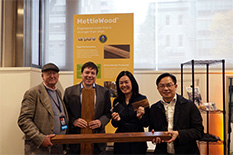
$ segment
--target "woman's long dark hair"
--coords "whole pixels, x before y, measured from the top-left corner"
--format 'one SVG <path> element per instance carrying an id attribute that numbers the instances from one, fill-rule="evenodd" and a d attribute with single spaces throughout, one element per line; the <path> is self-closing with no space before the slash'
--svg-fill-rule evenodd
<path id="1" fill-rule="evenodd" d="M 128 76 L 132 84 L 132 96 L 130 97 L 136 97 L 139 93 L 139 87 L 137 82 L 133 75 L 128 71 L 121 71 L 117 77 L 116 81 L 117 91 L 119 101 L 120 101 L 124 102 L 125 100 L 125 96 L 120 89 L 119 84 L 119 80 L 121 77 L 126 75 L 127 76 Z"/>

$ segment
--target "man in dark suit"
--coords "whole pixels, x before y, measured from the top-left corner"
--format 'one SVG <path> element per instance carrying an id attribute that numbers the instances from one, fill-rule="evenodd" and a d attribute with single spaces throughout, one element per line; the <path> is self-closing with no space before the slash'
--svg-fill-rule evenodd
<path id="1" fill-rule="evenodd" d="M 171 134 L 171 139 L 163 141 L 158 137 L 152 141 L 156 143 L 156 147 L 154 153 L 157 154 L 200 154 L 199 150 L 197 146 L 196 141 L 202 138 L 204 128 L 202 124 L 202 118 L 198 109 L 194 103 L 177 94 L 176 93 L 177 86 L 176 82 L 176 78 L 174 75 L 167 73 L 163 73 L 157 78 L 156 82 L 157 88 L 162 98 L 161 100 L 151 106 L 150 115 L 150 124 L 149 128 L 151 132 L 152 130 L 157 131 L 168 131 L 167 133 Z"/>
<path id="2" fill-rule="evenodd" d="M 43 83 L 40 84 L 32 88 L 26 92 L 23 99 L 19 118 L 18 119 L 18 124 L 21 129 L 25 134 L 25 154 L 39 154 L 37 155 L 46 154 L 63 154 L 63 146 L 60 144 L 52 144 L 51 139 L 53 137 L 57 134 L 65 134 L 67 129 L 67 118 L 68 118 L 66 109 L 61 96 L 61 92 L 56 88 L 56 83 L 58 82 L 59 74 L 59 69 L 56 65 L 52 63 L 47 63 L 42 69 L 42 75 Z"/>
<path id="3" fill-rule="evenodd" d="M 95 83 L 98 72 L 98 69 L 96 65 L 92 62 L 87 62 L 82 66 L 81 70 L 82 82 L 73 86 L 69 87 L 65 90 L 64 99 L 64 101 L 66 105 L 69 116 L 70 121 L 69 124 L 69 134 L 80 134 L 81 129 L 83 128 L 87 128 L 88 127 L 94 130 L 94 133 L 105 133 L 105 127 L 109 121 L 111 117 L 110 111 L 111 105 L 110 98 L 110 94 L 108 89 L 101 86 Z M 95 119 L 89 122 L 88 122 L 82 118 L 81 119 L 82 93 L 82 89 L 84 88 L 94 88 L 95 90 L 95 100 L 94 107 Z M 94 154 L 101 154 L 105 153 L 106 143 L 97 143 L 99 144 L 94 144 Z M 68 153 L 75 154 L 79 154 L 80 152 L 80 145 L 78 144 L 71 144 L 70 147 L 70 152 Z"/>

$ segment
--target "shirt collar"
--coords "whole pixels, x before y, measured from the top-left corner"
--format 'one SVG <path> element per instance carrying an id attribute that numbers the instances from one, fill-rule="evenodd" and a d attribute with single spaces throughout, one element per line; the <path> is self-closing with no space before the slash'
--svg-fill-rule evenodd
<path id="1" fill-rule="evenodd" d="M 48 89 L 53 91 L 57 90 L 57 89 L 56 85 L 54 89 L 53 89 L 49 87 L 43 82 L 44 86 Z"/>
<path id="2" fill-rule="evenodd" d="M 173 99 L 172 99 L 170 103 L 175 103 L 176 103 L 177 99 L 177 94 L 176 94 Z M 161 99 L 161 103 L 165 105 L 168 104 L 170 104 L 166 102 L 165 102 L 163 98 Z"/>
<path id="3" fill-rule="evenodd" d="M 82 83 L 81 81 L 81 91 L 84 87 Z M 93 84 L 93 88 L 95 88 L 96 84 L 94 82 Z"/>

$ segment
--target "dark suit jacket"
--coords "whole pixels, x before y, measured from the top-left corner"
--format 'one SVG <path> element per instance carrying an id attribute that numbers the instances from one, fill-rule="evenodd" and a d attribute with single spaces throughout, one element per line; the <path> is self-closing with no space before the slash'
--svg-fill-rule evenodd
<path id="1" fill-rule="evenodd" d="M 204 128 L 202 124 L 202 118 L 198 109 L 195 104 L 191 101 L 186 99 L 179 95 L 177 95 L 177 101 L 175 106 L 174 119 L 173 130 L 177 130 L 179 132 L 179 136 L 177 138 L 174 142 L 175 152 L 177 154 L 200 154 L 197 146 L 196 141 L 197 140 L 201 139 L 203 135 Z M 150 115 L 150 128 L 149 126 L 150 132 L 153 128 L 156 131 L 167 131 L 168 125 L 163 104 L 159 101 L 151 106 Z M 156 144 L 155 154 L 166 154 L 167 150 L 167 146 L 166 143 Z"/>
<path id="2" fill-rule="evenodd" d="M 75 127 L 74 128 L 73 123 L 76 119 L 81 118 L 81 110 L 80 95 L 81 85 L 79 82 L 79 84 L 69 87 L 65 90 L 64 96 L 64 100 L 69 116 L 70 121 L 69 122 L 69 129 L 68 133 L 71 134 L 78 134 L 80 133 L 80 129 L 79 127 Z M 109 121 L 111 117 L 110 109 L 111 107 L 110 94 L 108 89 L 99 85 L 96 84 L 95 90 L 96 96 L 95 116 L 95 120 L 96 119 L 100 120 L 102 125 L 101 127 L 94 130 L 94 133 L 105 133 L 105 127 Z M 104 144 L 100 143 L 102 144 L 95 144 L 95 150 L 99 150 L 100 152 L 104 151 L 106 147 L 106 146 L 105 142 Z M 70 145 L 71 151 L 75 153 L 79 153 L 79 145 Z"/>

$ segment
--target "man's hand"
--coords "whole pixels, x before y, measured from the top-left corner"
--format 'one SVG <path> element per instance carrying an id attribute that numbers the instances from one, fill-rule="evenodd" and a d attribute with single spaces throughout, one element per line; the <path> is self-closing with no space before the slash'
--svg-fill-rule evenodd
<path id="1" fill-rule="evenodd" d="M 177 131 L 169 131 L 167 132 L 166 133 L 166 134 L 170 134 L 171 135 L 171 139 L 167 140 L 164 141 L 168 143 L 175 141 L 178 136 L 179 136 L 179 132 Z"/>
<path id="2" fill-rule="evenodd" d="M 51 135 L 46 135 L 46 136 L 41 145 L 43 147 L 53 146 L 52 141 L 51 143 L 51 138 L 55 136 L 55 134 L 49 134 Z"/>
<path id="3" fill-rule="evenodd" d="M 165 141 L 160 139 L 162 138 L 158 137 L 155 137 L 157 138 L 153 138 L 152 141 L 153 144 L 161 144 L 159 143 L 163 142 Z M 152 131 L 152 135 L 154 133 L 154 129 L 152 129 L 151 133 Z"/>
<path id="4" fill-rule="evenodd" d="M 101 127 L 101 121 L 99 120 L 94 120 L 89 122 L 89 126 L 91 129 L 95 129 Z"/>
<path id="5" fill-rule="evenodd" d="M 171 142 L 175 141 L 179 134 L 179 132 L 177 131 L 168 131 L 164 133 L 166 134 L 170 134 L 171 135 L 171 139 L 167 140 L 162 140 L 158 137 L 154 138 L 152 141 L 153 144 L 157 143 L 155 144 L 159 143 L 158 144 L 162 142 L 170 143 Z M 153 128 L 152 131 L 153 132 L 154 132 Z"/>
<path id="6" fill-rule="evenodd" d="M 163 142 L 165 141 L 160 139 L 162 138 L 159 137 L 157 137 L 153 139 L 152 142 L 154 144 L 161 144 L 159 143 Z"/>
<path id="7" fill-rule="evenodd" d="M 87 122 L 83 119 L 81 118 L 76 119 L 73 123 L 73 124 L 75 127 L 86 128 L 87 126 Z"/>
<path id="8" fill-rule="evenodd" d="M 145 113 L 145 111 L 144 107 L 140 106 L 139 107 L 137 110 L 137 116 L 140 120 Z"/>
<path id="9" fill-rule="evenodd" d="M 112 119 L 116 121 L 120 121 L 121 119 L 119 113 L 113 112 L 112 115 Z"/>

